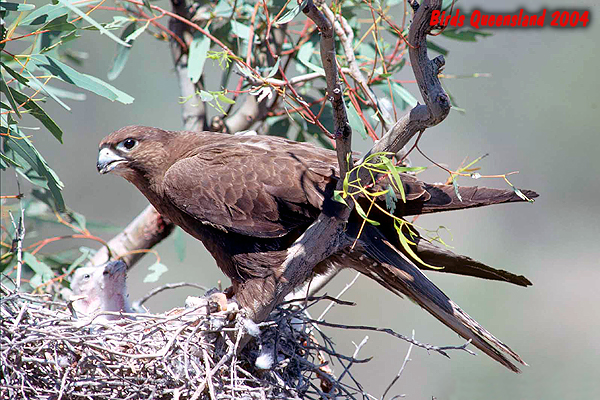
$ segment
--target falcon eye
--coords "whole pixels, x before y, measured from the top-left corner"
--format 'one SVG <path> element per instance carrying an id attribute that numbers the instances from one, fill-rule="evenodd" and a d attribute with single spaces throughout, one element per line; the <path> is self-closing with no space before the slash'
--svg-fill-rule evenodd
<path id="1" fill-rule="evenodd" d="M 127 138 L 121 142 L 117 145 L 117 149 L 123 150 L 124 151 L 128 151 L 134 148 L 138 143 L 138 141 L 132 138 Z"/>
<path id="2" fill-rule="evenodd" d="M 85 279 L 87 279 L 91 278 L 91 275 L 90 274 L 86 274 L 82 277 Z"/>
<path id="3" fill-rule="evenodd" d="M 123 142 L 125 148 L 129 150 L 133 148 L 136 145 L 137 141 L 133 139 L 129 138 Z"/>

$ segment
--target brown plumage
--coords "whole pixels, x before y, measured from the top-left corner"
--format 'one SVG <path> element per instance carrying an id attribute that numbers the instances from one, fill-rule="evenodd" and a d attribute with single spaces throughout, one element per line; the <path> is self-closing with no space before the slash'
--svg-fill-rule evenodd
<path id="1" fill-rule="evenodd" d="M 318 216 L 325 202 L 330 200 L 338 178 L 337 158 L 334 152 L 303 143 L 267 136 L 236 136 L 207 132 L 176 132 L 141 126 L 130 126 L 112 133 L 101 141 L 97 166 L 101 173 L 113 172 L 132 182 L 148 199 L 160 213 L 203 242 L 222 270 L 232 281 L 237 300 L 245 307 L 255 307 L 267 298 L 287 253 L 287 249 Z M 519 371 L 501 352 L 507 353 L 524 365 L 518 355 L 479 325 L 438 289 L 420 270 L 426 268 L 405 254 L 391 220 L 383 215 L 373 216 L 382 224 L 377 227 L 368 225 L 360 237 L 353 252 L 348 249 L 332 256 L 315 267 L 315 273 L 321 273 L 330 268 L 354 268 L 375 280 L 394 293 L 407 295 L 441 321 L 490 356 L 515 372 Z M 404 216 L 522 201 L 512 190 L 469 187 L 460 188 L 462 202 L 458 199 L 452 185 L 429 185 L 410 175 L 400 174 L 408 202 L 398 201 L 395 215 Z M 439 271 L 509 282 L 523 286 L 532 285 L 528 278 L 492 268 L 469 258 L 435 246 L 422 238 L 417 238 L 413 249 L 425 263 L 445 268 Z M 346 229 L 350 236 L 357 235 L 362 219 L 353 213 Z M 522 191 L 530 198 L 538 196 L 534 191 Z M 388 183 L 385 179 L 376 185 L 385 188 Z"/>

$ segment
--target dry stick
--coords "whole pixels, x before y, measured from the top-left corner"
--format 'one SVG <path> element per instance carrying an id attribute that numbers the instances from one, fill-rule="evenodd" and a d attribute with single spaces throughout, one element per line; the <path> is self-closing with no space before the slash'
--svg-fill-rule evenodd
<path id="1" fill-rule="evenodd" d="M 153 289 L 137 301 L 133 302 L 132 307 L 137 308 L 135 307 L 140 307 L 148 300 L 152 297 L 166 290 L 170 289 L 174 289 L 182 287 L 193 287 L 207 292 L 208 288 L 198 284 L 186 282 L 180 282 L 178 283 L 170 283 L 157 287 Z"/>
<path id="2" fill-rule="evenodd" d="M 439 81 L 438 75 L 444 64 L 444 59 L 441 55 L 430 61 L 427 55 L 426 37 L 432 28 L 429 22 L 433 9 L 441 9 L 441 0 L 425 0 L 415 14 L 409 34 L 409 55 L 414 73 L 425 104 L 417 106 L 399 120 L 373 147 L 364 157 L 380 152 L 392 152 L 397 154 L 416 133 L 441 122 L 449 114 L 450 102 Z M 323 260 L 349 246 L 353 242 L 345 233 L 345 224 L 353 206 L 331 210 L 333 205 L 326 204 L 318 219 L 304 232 L 288 250 L 286 259 L 283 265 L 284 272 L 279 277 L 271 277 L 274 288 L 272 297 L 263 299 L 251 316 L 256 321 L 263 321 L 273 308 L 289 293 L 295 288 L 306 282 L 314 267 Z M 323 65 L 327 76 L 328 94 L 335 100 L 335 90 L 330 90 L 330 85 L 335 84 L 337 76 L 331 24 L 310 0 L 302 11 L 315 22 L 321 30 L 321 25 L 325 26 L 321 41 Z M 344 157 L 349 148 L 344 147 L 344 142 L 340 140 L 342 145 L 337 147 L 340 164 L 340 178 L 344 177 L 347 166 Z M 370 183 L 371 178 L 367 169 L 359 169 L 358 176 L 349 180 L 360 178 L 364 185 Z M 334 122 L 337 127 L 343 126 L 339 113 L 334 113 Z M 322 47 L 328 44 L 333 47 L 328 50 Z M 337 186 L 341 186 L 343 179 L 339 179 Z M 330 35 L 325 35 L 328 26 Z"/>
<path id="3" fill-rule="evenodd" d="M 382 396 L 382 400 L 384 400 L 385 397 L 388 392 L 401 376 L 405 368 L 408 361 L 410 361 L 410 355 L 412 350 L 414 346 L 415 345 L 411 343 L 401 367 L 399 371 L 392 381 L 389 385 L 384 392 Z M 412 334 L 412 339 L 414 340 L 415 335 L 415 331 L 413 329 Z"/>
<path id="4" fill-rule="evenodd" d="M 108 242 L 108 248 L 105 247 L 96 252 L 87 265 L 90 266 L 101 265 L 109 260 L 109 254 L 113 257 L 118 257 L 129 252 L 129 254 L 121 259 L 127 264 L 129 269 L 146 253 L 131 253 L 132 250 L 139 249 L 147 249 L 151 248 L 165 238 L 172 232 L 174 225 L 161 217 L 159 213 L 155 210 L 153 206 L 149 205 L 120 233 Z"/>

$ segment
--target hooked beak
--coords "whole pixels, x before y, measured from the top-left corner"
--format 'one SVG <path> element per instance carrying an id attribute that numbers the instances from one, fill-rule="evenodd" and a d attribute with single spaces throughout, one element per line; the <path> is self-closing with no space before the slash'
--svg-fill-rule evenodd
<path id="1" fill-rule="evenodd" d="M 119 155 L 109 148 L 105 147 L 99 150 L 97 165 L 97 169 L 100 174 L 105 174 L 111 171 L 120 164 L 127 162 L 127 159 Z"/>

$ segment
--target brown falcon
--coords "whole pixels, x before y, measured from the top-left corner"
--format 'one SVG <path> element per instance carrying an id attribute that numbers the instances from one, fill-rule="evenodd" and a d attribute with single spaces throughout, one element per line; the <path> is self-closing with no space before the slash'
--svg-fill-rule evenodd
<path id="1" fill-rule="evenodd" d="M 178 132 L 140 126 L 129 126 L 112 133 L 100 142 L 97 166 L 100 173 L 114 172 L 134 184 L 160 213 L 204 244 L 222 270 L 231 280 L 237 301 L 244 307 L 253 308 L 268 298 L 289 248 L 318 216 L 325 203 L 331 200 L 339 176 L 336 153 L 312 145 L 269 136 L 237 136 L 208 132 Z M 518 355 L 467 315 L 421 272 L 426 266 L 413 260 L 401 245 L 391 218 L 382 214 L 372 216 L 381 223 L 376 227 L 368 224 L 353 250 L 347 249 L 326 259 L 315 267 L 314 274 L 322 273 L 331 268 L 352 268 L 363 273 L 398 295 L 404 294 L 491 357 L 515 372 L 520 370 L 502 353 L 507 353 L 520 363 L 525 364 Z M 511 202 L 523 201 L 511 190 L 470 187 L 460 187 L 461 201 L 457 198 L 453 185 L 434 185 L 423 182 L 410 175 L 400 174 L 407 202 L 399 201 L 394 213 L 398 217 Z M 443 267 L 440 271 L 508 282 L 523 286 L 532 285 L 528 278 L 489 267 L 470 258 L 457 255 L 444 248 L 438 247 L 421 238 L 414 238 L 412 248 L 421 260 L 428 264 Z M 348 233 L 356 235 L 363 220 L 355 212 L 351 215 L 347 227 Z M 375 188 L 386 187 L 389 181 L 382 179 Z M 538 197 L 534 191 L 523 191 L 527 197 Z"/>

